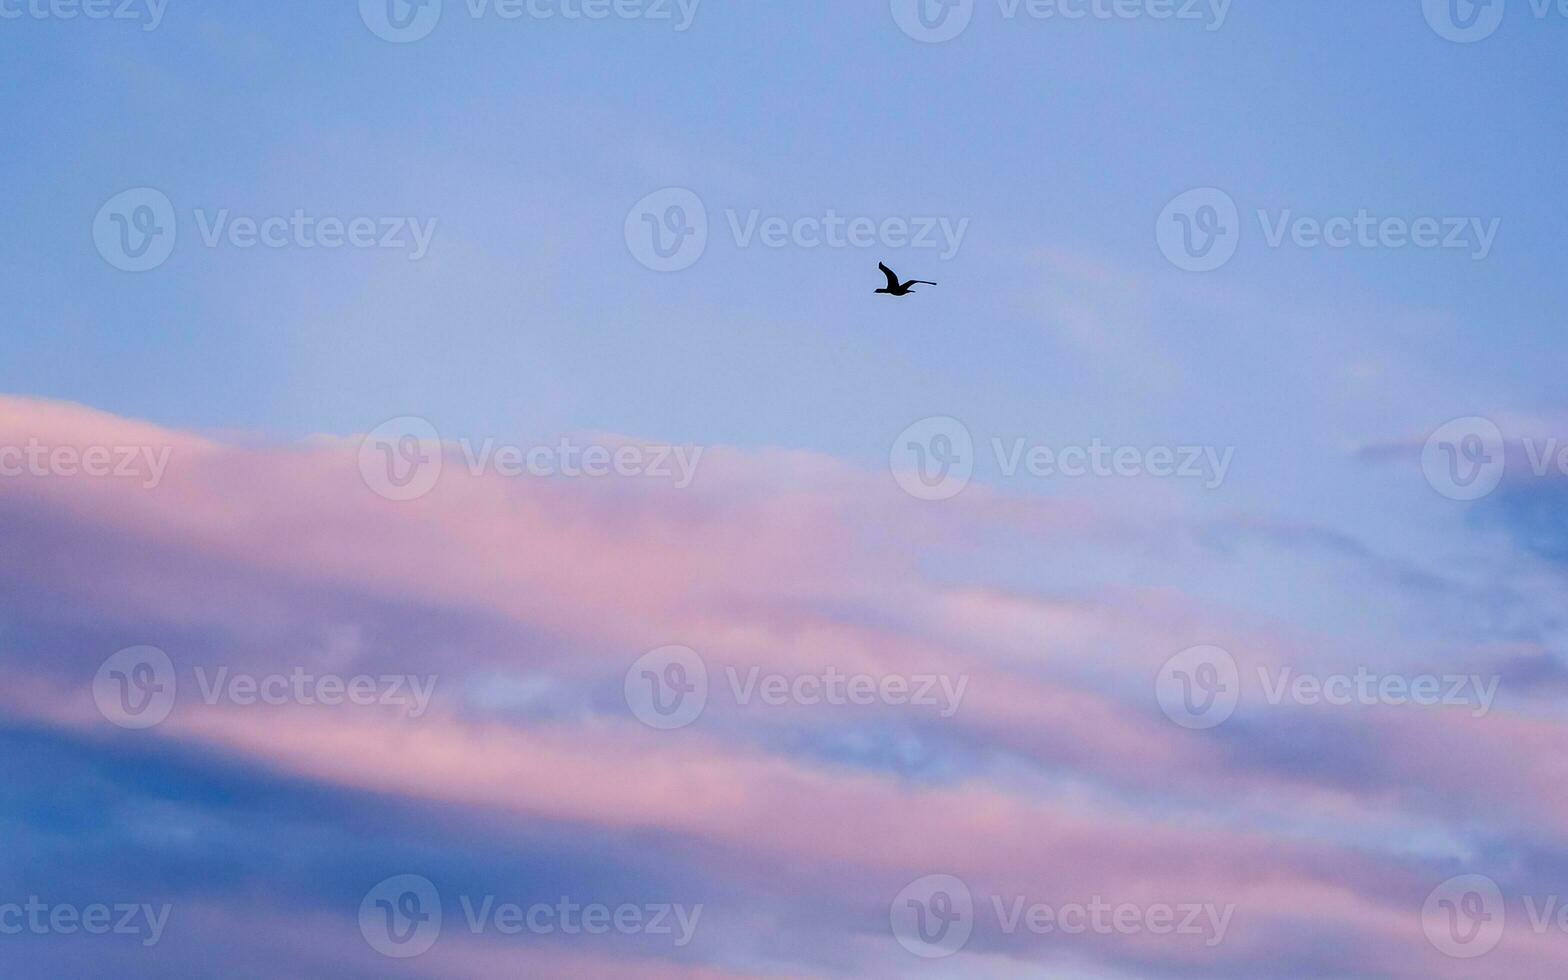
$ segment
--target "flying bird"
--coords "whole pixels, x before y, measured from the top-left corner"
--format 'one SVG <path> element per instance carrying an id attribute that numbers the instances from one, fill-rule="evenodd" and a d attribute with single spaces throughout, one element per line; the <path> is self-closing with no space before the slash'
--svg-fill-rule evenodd
<path id="1" fill-rule="evenodd" d="M 887 287 L 875 290 L 879 294 L 888 294 L 894 296 L 903 296 L 915 291 L 911 287 L 918 284 L 938 285 L 934 282 L 921 280 L 910 280 L 901 284 L 896 274 L 883 263 L 879 263 L 879 268 L 887 279 Z"/>

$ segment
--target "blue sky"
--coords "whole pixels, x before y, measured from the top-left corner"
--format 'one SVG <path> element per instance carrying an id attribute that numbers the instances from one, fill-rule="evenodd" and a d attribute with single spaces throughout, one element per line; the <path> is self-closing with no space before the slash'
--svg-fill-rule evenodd
<path id="1" fill-rule="evenodd" d="M 1211 438 L 1236 419 L 1299 415 L 1319 376 L 1369 351 L 1384 359 L 1401 405 L 1373 407 L 1405 431 L 1481 406 L 1532 411 L 1555 390 L 1550 356 L 1564 297 L 1555 242 L 1564 126 L 1553 91 L 1566 24 L 1518 11 L 1489 42 L 1461 46 L 1438 39 L 1411 4 L 1286 11 L 1232 7 L 1221 31 L 1172 21 L 1008 21 L 984 2 L 966 34 L 944 45 L 913 44 L 879 5 L 703 5 L 688 32 L 648 21 L 472 21 L 459 3 L 424 42 L 394 46 L 369 35 L 350 4 L 295 4 L 222 12 L 172 5 L 156 32 L 117 22 L 10 22 L 13 140 L 0 162 L 11 202 L 12 320 L 4 357 L 7 389 L 82 400 L 171 424 L 302 433 L 360 431 L 416 403 L 454 431 L 596 428 L 745 445 L 788 445 L 873 458 L 902 421 L 945 410 L 981 427 Z M 971 219 L 960 254 L 945 263 L 912 248 L 909 274 L 947 280 L 914 308 L 869 295 L 880 250 L 737 247 L 722 234 L 693 270 L 660 277 L 629 261 L 620 226 L 631 202 L 668 184 L 694 188 L 718 213 L 924 215 Z M 409 266 L 391 256 L 199 249 L 191 229 L 163 275 L 128 277 L 100 261 L 86 231 L 100 203 L 139 184 L 161 188 L 181 207 L 255 213 L 415 214 L 440 221 L 430 260 Z M 1478 264 L 1447 254 L 1262 248 L 1256 224 L 1231 266 L 1196 281 L 1163 263 L 1150 228 L 1169 198 L 1199 185 L 1225 188 L 1242 206 L 1312 214 L 1473 215 L 1503 219 L 1493 259 Z M 1052 315 L 1075 275 L 1041 261 L 1047 250 L 1068 254 L 1154 295 L 1128 358 L 1074 348 Z M 1246 296 L 1244 309 L 1204 310 L 1189 301 L 1211 293 Z M 1284 381 L 1256 369 L 1277 357 L 1307 375 Z"/>
<path id="2" fill-rule="evenodd" d="M 222 12 L 172 5 L 154 32 L 134 22 L 9 21 L 18 96 L 6 110 L 18 135 L 0 161 L 18 233 L 6 241 L 13 324 L 0 349 L 0 386 L 182 427 L 294 437 L 362 432 L 395 415 L 427 416 L 444 434 L 542 439 L 595 429 L 702 444 L 811 449 L 876 466 L 905 424 L 930 415 L 954 415 L 985 439 L 1237 446 L 1224 504 L 1294 508 L 1378 526 L 1346 451 L 1379 440 L 1414 438 L 1464 414 L 1548 414 L 1557 402 L 1556 343 L 1564 301 L 1559 228 L 1563 111 L 1553 91 L 1568 23 L 1517 3 L 1494 38 L 1462 46 L 1436 36 L 1413 3 L 1295 11 L 1231 6 L 1219 31 L 1202 21 L 1011 19 L 985 1 L 958 39 L 928 46 L 905 37 L 881 4 L 704 5 L 684 33 L 668 22 L 473 19 L 455 2 L 429 38 L 403 46 L 372 36 L 351 4 L 289 4 Z M 410 216 L 438 222 L 430 253 L 201 248 L 194 209 L 210 213 Z M 1487 261 L 1450 251 L 1266 248 L 1256 209 L 1305 215 L 1474 216 L 1500 224 Z M 809 218 L 832 210 L 848 216 L 928 216 L 969 223 L 956 257 L 932 249 L 736 247 L 726 213 Z M 94 212 L 115 193 L 142 185 L 164 190 L 181 214 L 183 235 L 173 259 L 152 274 L 125 275 L 100 260 L 89 233 Z M 655 275 L 630 258 L 621 229 L 632 203 L 664 186 L 690 187 L 706 201 L 714 229 L 706 255 L 683 273 Z M 1163 207 L 1181 191 L 1213 185 L 1236 199 L 1246 231 L 1235 260 L 1212 274 L 1183 273 L 1162 259 L 1152 228 Z M 883 257 L 911 277 L 942 281 L 913 304 L 871 295 Z"/>

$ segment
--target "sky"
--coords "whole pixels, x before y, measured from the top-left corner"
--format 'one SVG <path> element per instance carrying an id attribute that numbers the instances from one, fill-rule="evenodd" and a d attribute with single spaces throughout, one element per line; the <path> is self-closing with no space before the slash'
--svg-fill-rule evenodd
<path id="1" fill-rule="evenodd" d="M 1248 0 L 888 0 L 747 4 L 702 0 L 293 0 L 219 8 L 173 0 L 0 0 L 8 86 L 0 145 L 0 664 L 0 974 L 29 977 L 653 977 L 1476 978 L 1556 975 L 1568 964 L 1567 781 L 1568 406 L 1562 384 L 1568 111 L 1560 94 L 1568 8 L 1535 0 L 1266 5 Z M 916 292 L 880 296 L 884 261 Z"/>

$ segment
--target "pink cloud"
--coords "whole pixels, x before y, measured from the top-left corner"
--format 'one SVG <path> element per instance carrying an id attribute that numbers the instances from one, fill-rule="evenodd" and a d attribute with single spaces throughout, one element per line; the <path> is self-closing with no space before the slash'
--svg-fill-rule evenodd
<path id="1" fill-rule="evenodd" d="M 659 733 L 604 715 L 534 724 L 474 716 L 447 700 L 417 725 L 380 714 L 185 704 L 155 733 L 328 784 L 624 834 L 658 831 L 740 860 L 709 872 L 742 874 L 788 862 L 874 890 L 930 872 L 957 873 L 997 892 L 1062 902 L 1104 893 L 1123 901 L 1202 900 L 1237 904 L 1234 941 L 1221 950 L 1164 950 L 1182 963 L 1264 954 L 1257 936 L 1297 923 L 1360 940 L 1371 958 L 1405 953 L 1413 975 L 1464 975 L 1424 945 L 1416 916 L 1425 880 L 1406 857 L 1277 831 L 1323 817 L 1372 832 L 1477 817 L 1484 802 L 1507 816 L 1503 826 L 1561 839 L 1563 725 L 1503 715 L 1477 722 L 1453 711 L 1336 713 L 1345 736 L 1398 763 L 1378 792 L 1244 760 L 1223 739 L 1181 731 L 1161 718 L 1151 696 L 1155 670 L 1176 648 L 1224 637 L 1248 664 L 1286 661 L 1297 638 L 1167 590 L 1104 589 L 1079 601 L 1052 601 L 981 584 L 942 584 L 921 562 L 1003 528 L 1042 543 L 1097 539 L 1113 547 L 1159 532 L 1080 502 L 1008 499 L 979 490 L 942 509 L 902 497 L 891 481 L 807 454 L 713 451 L 702 477 L 688 492 L 624 483 L 471 478 L 454 461 L 430 496 L 406 503 L 381 499 L 359 477 L 354 439 L 321 438 L 293 447 L 241 448 L 56 403 L 0 401 L 0 444 L 164 446 L 173 456 L 156 488 L 110 479 L 44 476 L 8 480 L 12 504 L 52 526 L 145 544 L 157 560 L 98 559 L 93 546 L 29 570 L 38 586 L 121 619 L 261 630 L 269 610 L 234 595 L 226 575 L 262 575 L 311 591 L 339 590 L 483 615 L 558 638 L 565 660 L 516 662 L 498 650 L 417 665 L 458 685 L 477 668 L 551 669 L 564 684 L 615 680 L 639 652 L 674 641 L 731 664 L 790 671 L 943 672 L 968 676 L 969 700 L 938 731 L 989 762 L 958 781 L 931 784 L 799 758 L 721 729 Z M 1 696 L 12 714 L 75 728 L 100 727 L 82 690 L 24 675 Z M 1512 933 L 1498 960 L 1529 972 L 1555 955 L 1545 939 Z M 794 709 L 743 717 L 750 732 L 820 724 L 824 716 Z M 1119 956 L 1153 955 L 1144 936 L 1120 942 Z M 1206 800 L 1227 822 L 1198 817 Z"/>

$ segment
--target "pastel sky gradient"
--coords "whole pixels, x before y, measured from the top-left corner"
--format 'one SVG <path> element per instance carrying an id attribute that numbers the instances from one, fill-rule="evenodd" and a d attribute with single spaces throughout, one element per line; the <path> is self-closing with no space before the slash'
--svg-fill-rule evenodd
<path id="1" fill-rule="evenodd" d="M 1044 18 L 979 0 L 962 34 L 927 44 L 898 26 L 907 0 L 698 3 L 693 21 L 566 17 L 582 0 L 542 0 L 516 21 L 451 0 L 428 38 L 398 44 L 376 36 L 354 0 L 227 5 L 132 2 L 129 19 L 65 18 L 45 0 L 0 0 L 9 97 L 0 102 L 0 263 L 0 976 L 73 978 L 340 977 L 1524 978 L 1568 970 L 1568 900 L 1568 468 L 1564 354 L 1568 14 L 1512 0 L 1491 35 L 1462 44 L 1431 24 L 1442 3 L 1228 4 L 1222 21 L 1149 16 Z M 428 250 L 206 245 L 203 220 L 294 215 L 435 221 Z M 468 928 L 465 903 L 557 903 L 702 907 L 691 936 Z M 213 673 L 429 678 L 429 704 L 250 704 L 202 695 Z M 936 219 L 965 230 L 956 250 L 740 242 L 733 222 L 821 217 Z M 730 677 L 842 674 L 963 684 L 954 705 L 739 703 Z M 646 458 L 670 445 L 693 454 L 691 480 L 471 472 L 475 447 L 557 447 L 563 442 Z M 1268 242 L 1269 221 L 1374 216 L 1495 226 L 1490 250 Z M 1009 929 L 998 908 L 1110 904 L 1228 909 L 1221 934 Z M 173 255 L 148 272 L 122 272 L 94 241 L 95 217 L 120 192 L 148 186 L 168 196 L 179 224 Z M 1211 273 L 1177 268 L 1156 233 L 1166 204 L 1197 187 L 1223 190 L 1240 210 L 1237 254 Z M 697 195 L 709 217 L 706 252 L 679 272 L 649 270 L 625 230 L 638 200 L 672 186 Z M 1009 473 L 1009 452 L 1095 446 L 1206 451 L 1226 469 L 1195 476 Z M 707 707 L 691 725 L 661 731 L 629 697 L 645 653 L 671 645 L 695 651 L 709 675 Z M 417 957 L 383 956 L 361 909 L 403 874 L 431 882 L 445 915 L 438 939 Z M 972 443 L 973 479 L 951 499 L 918 499 L 896 461 L 913 423 L 952 418 Z M 967 943 L 927 959 L 901 943 L 900 903 L 927 876 L 956 876 L 974 900 Z M 160 723 L 127 728 L 104 703 L 106 661 L 123 649 L 166 652 L 179 688 Z M 7 902 L 168 906 L 158 939 L 8 927 Z M 1172 657 L 1216 646 L 1236 665 L 1235 712 L 1207 728 L 1171 718 Z M 1438 679 L 1451 704 L 1327 703 L 1269 693 L 1276 678 L 1358 675 Z M 387 420 L 418 418 L 429 491 L 401 501 L 378 475 Z M 1496 489 L 1467 501 L 1440 465 L 1479 421 Z M 873 294 L 882 262 L 940 285 L 899 300 Z M 129 459 L 129 477 L 78 472 L 91 453 Z M 1497 903 L 1454 880 L 1495 884 Z"/>

